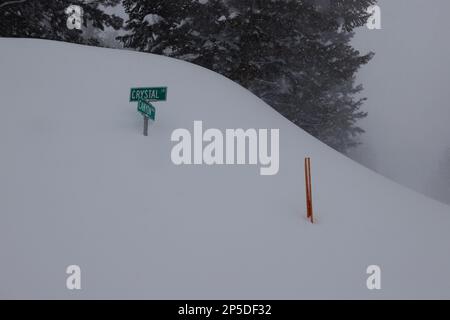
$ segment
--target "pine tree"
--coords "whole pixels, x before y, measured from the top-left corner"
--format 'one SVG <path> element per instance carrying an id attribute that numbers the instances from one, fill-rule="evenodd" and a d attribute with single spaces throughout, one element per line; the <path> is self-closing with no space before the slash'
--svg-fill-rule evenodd
<path id="1" fill-rule="evenodd" d="M 119 37 L 125 46 L 139 50 L 156 54 L 162 54 L 192 61 L 202 55 L 206 60 L 208 55 L 207 41 L 219 33 L 220 25 L 213 19 L 219 15 L 221 11 L 225 13 L 226 8 L 220 0 L 210 0 L 204 4 L 202 1 L 184 0 L 178 0 L 170 1 L 160 0 L 148 1 L 124 0 L 123 5 L 129 17 L 125 29 L 130 32 L 126 36 Z"/>
<path id="2" fill-rule="evenodd" d="M 275 1 L 259 0 L 225 0 L 191 1 L 187 0 L 153 1 L 124 0 L 124 6 L 130 18 L 126 25 L 129 34 L 121 38 L 125 46 L 143 51 L 166 55 L 190 61 L 222 74 L 246 87 L 296 124 L 336 149 L 345 151 L 357 143 L 357 136 L 364 131 L 357 126 L 357 121 L 367 115 L 359 110 L 365 99 L 354 99 L 363 87 L 354 84 L 356 71 L 370 60 L 372 54 L 362 55 L 350 45 L 353 29 L 363 25 L 368 19 L 367 9 L 376 0 L 279 0 Z"/>
<path id="3" fill-rule="evenodd" d="M 96 39 L 83 36 L 83 31 L 74 29 L 68 29 L 66 23 L 68 17 L 64 10 L 71 5 L 77 5 L 82 7 L 83 11 L 83 22 L 85 28 L 88 22 L 94 28 L 102 30 L 106 27 L 112 27 L 115 29 L 122 27 L 123 22 L 121 18 L 113 15 L 106 14 L 100 7 L 113 6 L 118 4 L 121 0 L 101 0 L 88 2 L 80 0 L 63 0 L 41 1 L 37 0 L 9 1 L 0 0 L 0 36 L 7 37 L 20 37 L 43 38 L 47 39 L 90 44 L 97 44 Z"/>

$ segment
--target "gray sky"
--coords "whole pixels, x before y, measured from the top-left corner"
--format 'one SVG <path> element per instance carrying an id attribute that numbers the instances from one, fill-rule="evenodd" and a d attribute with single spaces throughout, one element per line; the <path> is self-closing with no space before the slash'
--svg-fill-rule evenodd
<path id="1" fill-rule="evenodd" d="M 450 0 L 378 0 L 382 11 L 382 30 L 370 30 L 361 27 L 355 38 L 354 45 L 363 52 L 374 51 L 377 56 L 359 72 L 359 81 L 365 85 L 364 95 L 370 99 L 364 107 L 369 113 L 369 117 L 360 124 L 367 132 L 363 138 L 363 145 L 352 154 L 355 159 L 383 174 L 401 183 L 433 197 L 450 202 L 450 190 L 445 187 L 447 181 L 439 170 L 443 167 L 443 159 L 446 148 L 450 148 L 450 127 L 448 123 L 450 119 L 450 46 L 449 42 L 450 21 L 448 17 L 450 13 Z"/>

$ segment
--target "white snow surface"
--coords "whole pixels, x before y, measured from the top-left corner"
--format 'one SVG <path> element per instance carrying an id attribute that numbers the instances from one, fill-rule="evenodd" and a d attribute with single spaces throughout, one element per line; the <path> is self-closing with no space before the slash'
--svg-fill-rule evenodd
<path id="1" fill-rule="evenodd" d="M 156 55 L 83 46 L 42 40 L 0 38 L 0 298 L 56 298 L 69 299 L 126 298 L 190 299 L 405 298 L 450 298 L 450 208 L 381 177 L 326 146 L 294 125 L 248 91 L 222 76 L 192 64 Z M 280 128 L 280 172 L 274 176 L 260 176 L 257 166 L 174 166 L 170 159 L 172 131 L 178 128 L 192 129 L 194 120 L 202 120 L 205 128 Z M 136 110 L 136 103 L 128 103 L 130 87 L 168 86 L 168 101 L 155 103 L 157 121 L 151 125 L 149 137 L 142 136 L 143 121 Z M 305 218 L 305 196 L 303 160 L 307 155 L 312 158 L 313 202 L 317 223 L 312 226 Z M 66 266 L 78 264 L 82 271 L 82 290 L 66 290 Z M 366 286 L 366 268 L 374 263 L 382 269 L 382 290 L 369 291 Z"/>
<path id="2" fill-rule="evenodd" d="M 164 20 L 164 18 L 156 14 L 147 14 L 143 19 L 143 21 L 147 22 L 150 26 L 157 24 Z"/>

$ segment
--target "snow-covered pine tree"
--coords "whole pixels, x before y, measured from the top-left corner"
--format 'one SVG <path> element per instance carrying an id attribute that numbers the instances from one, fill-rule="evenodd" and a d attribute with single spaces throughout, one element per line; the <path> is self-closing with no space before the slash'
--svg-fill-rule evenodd
<path id="1" fill-rule="evenodd" d="M 362 55 L 351 46 L 352 31 L 354 27 L 362 26 L 368 18 L 367 8 L 376 2 L 372 0 L 360 1 L 299 1 L 283 0 L 272 2 L 257 0 L 229 0 L 229 4 L 240 12 L 242 36 L 245 44 L 239 48 L 250 53 L 241 56 L 248 57 L 249 61 L 241 61 L 242 70 L 237 70 L 237 74 L 231 76 L 258 95 L 292 121 L 331 146 L 343 152 L 357 143 L 357 135 L 364 131 L 356 125 L 357 121 L 367 115 L 359 110 L 365 99 L 355 99 L 356 95 L 362 90 L 362 86 L 354 85 L 354 78 L 359 67 L 369 61 L 372 54 Z"/>
<path id="2" fill-rule="evenodd" d="M 199 64 L 228 77 L 252 91 L 292 121 L 334 148 L 344 151 L 356 143 L 357 134 L 362 132 L 355 122 L 367 115 L 359 110 L 364 100 L 353 98 L 363 87 L 354 85 L 354 77 L 359 67 L 370 60 L 372 54 L 362 55 L 351 46 L 352 30 L 364 24 L 368 17 L 367 9 L 375 0 L 352 1 L 348 0 L 280 0 L 276 1 L 254 0 L 214 0 L 202 1 L 194 0 L 150 1 L 124 0 L 125 8 L 130 17 L 126 24 L 128 34 L 121 38 L 125 46 L 143 51 L 171 56 Z"/>
<path id="3" fill-rule="evenodd" d="M 320 67 L 327 66 L 324 78 L 319 77 L 321 96 L 326 98 L 314 101 L 314 107 L 320 116 L 320 125 L 314 124 L 308 130 L 308 123 L 302 124 L 305 129 L 338 150 L 345 151 L 357 144 L 357 136 L 364 131 L 357 125 L 357 121 L 368 115 L 360 110 L 366 98 L 356 98 L 363 89 L 362 85 L 355 85 L 355 76 L 359 68 L 372 58 L 373 53 L 362 55 L 352 47 L 351 42 L 354 28 L 365 25 L 369 16 L 367 9 L 376 3 L 376 0 L 360 0 L 356 1 L 344 0 L 321 0 L 314 2 L 318 11 L 325 15 L 329 24 L 330 30 L 321 34 L 321 48 L 323 60 Z"/>
<path id="4" fill-rule="evenodd" d="M 196 59 L 202 56 L 205 62 L 213 65 L 213 60 L 208 60 L 213 56 L 207 50 L 216 51 L 217 47 L 208 45 L 210 41 L 214 41 L 214 36 L 220 34 L 221 24 L 216 19 L 225 13 L 226 9 L 221 0 L 198 1 L 194 0 L 175 0 L 171 1 L 159 0 L 148 1 L 124 0 L 123 5 L 129 17 L 125 27 L 128 33 L 119 38 L 124 44 L 124 46 L 142 51 L 170 56 L 198 63 Z"/>
<path id="5" fill-rule="evenodd" d="M 72 0 L 60 0 L 44 1 L 34 0 L 10 1 L 0 0 L 0 36 L 9 37 L 22 37 L 41 38 L 79 43 L 96 44 L 96 39 L 83 36 L 83 31 L 72 29 L 68 29 L 66 23 L 68 17 L 64 10 L 71 5 L 78 5 L 82 7 L 83 11 L 83 21 L 84 27 L 89 23 L 94 28 L 102 30 L 106 27 L 112 27 L 115 29 L 122 27 L 123 21 L 120 17 L 106 14 L 101 7 L 113 6 L 118 4 L 121 0 L 102 0 L 94 1 Z"/>

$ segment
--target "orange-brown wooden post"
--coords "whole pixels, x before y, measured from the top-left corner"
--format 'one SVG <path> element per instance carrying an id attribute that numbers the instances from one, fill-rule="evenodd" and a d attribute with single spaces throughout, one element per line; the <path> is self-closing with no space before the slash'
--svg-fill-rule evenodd
<path id="1" fill-rule="evenodd" d="M 310 158 L 305 158 L 305 176 L 306 196 L 307 216 L 308 219 L 310 219 L 311 223 L 314 223 L 313 213 L 312 200 L 312 193 L 311 172 L 311 165 Z"/>
<path id="2" fill-rule="evenodd" d="M 309 185 L 308 180 L 309 182 L 308 175 L 308 167 L 307 158 L 305 158 L 304 162 L 305 178 L 305 182 L 306 198 L 306 202 L 307 216 L 308 220 L 310 218 L 309 213 L 310 213 L 309 206 Z"/>
<path id="3" fill-rule="evenodd" d="M 310 215 L 311 223 L 314 223 L 313 213 L 312 196 L 312 185 L 311 168 L 311 162 L 309 157 L 308 159 L 308 168 L 309 186 L 309 197 L 310 211 Z"/>

